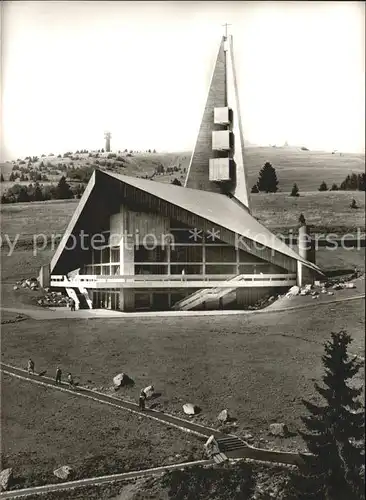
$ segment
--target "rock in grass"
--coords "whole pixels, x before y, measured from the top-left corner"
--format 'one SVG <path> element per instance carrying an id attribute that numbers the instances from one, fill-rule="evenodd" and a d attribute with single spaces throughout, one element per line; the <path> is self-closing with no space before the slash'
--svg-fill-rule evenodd
<path id="1" fill-rule="evenodd" d="M 8 468 L 3 470 L 0 472 L 0 483 L 1 489 L 2 491 L 6 491 L 10 485 L 12 479 L 13 473 L 13 472 L 12 468 Z"/>
<path id="2" fill-rule="evenodd" d="M 132 381 L 128 375 L 124 373 L 120 373 L 113 378 L 113 383 L 116 388 L 122 387 L 131 383 L 131 381 Z"/>
<path id="3" fill-rule="evenodd" d="M 300 289 L 299 287 L 295 285 L 296 286 L 292 286 L 286 295 L 287 298 L 289 298 L 293 296 L 299 295 L 300 291 Z"/>
<path id="4" fill-rule="evenodd" d="M 345 283 L 345 288 L 348 289 L 352 289 L 356 288 L 356 287 L 355 283 Z"/>
<path id="5" fill-rule="evenodd" d="M 66 465 L 64 466 L 62 466 L 57 469 L 53 471 L 53 474 L 60 479 L 65 480 L 69 479 L 72 473 L 72 469 L 70 466 Z"/>
<path id="6" fill-rule="evenodd" d="M 274 423 L 269 425 L 269 433 L 274 436 L 285 437 L 288 435 L 288 428 L 286 424 L 282 423 Z"/>
<path id="7" fill-rule="evenodd" d="M 228 410 L 227 409 L 223 409 L 219 414 L 217 418 L 220 422 L 224 423 L 228 422 L 229 418 Z"/>
<path id="8" fill-rule="evenodd" d="M 187 403 L 183 405 L 183 410 L 185 414 L 190 415 L 194 415 L 198 413 L 198 408 L 196 405 L 189 403 Z"/>
<path id="9" fill-rule="evenodd" d="M 204 445 L 204 447 L 206 454 L 210 457 L 220 452 L 218 443 L 217 442 L 213 434 L 208 439 Z"/>

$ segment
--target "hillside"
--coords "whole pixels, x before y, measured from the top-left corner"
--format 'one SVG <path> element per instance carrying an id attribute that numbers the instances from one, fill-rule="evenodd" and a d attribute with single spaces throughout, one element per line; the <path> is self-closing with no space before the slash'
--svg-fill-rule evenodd
<path id="1" fill-rule="evenodd" d="M 247 147 L 245 151 L 245 162 L 248 174 L 250 188 L 257 180 L 259 171 L 265 162 L 270 162 L 275 167 L 279 181 L 279 189 L 283 192 L 289 192 L 296 181 L 301 192 L 316 191 L 323 179 L 330 187 L 332 183 L 340 184 L 348 174 L 364 172 L 365 155 L 347 154 L 313 151 L 303 151 L 299 148 L 283 147 Z M 38 171 L 43 161 L 42 173 L 47 175 L 48 181 L 42 181 L 43 184 L 54 183 L 71 168 L 93 168 L 97 167 L 132 176 L 153 178 L 161 182 L 171 182 L 175 177 L 183 184 L 191 157 L 189 152 L 165 153 L 116 153 L 112 154 L 92 152 L 80 154 L 74 153 L 67 156 L 44 156 L 29 164 L 32 170 Z M 28 168 L 29 160 L 20 159 L 0 164 L 0 168 L 7 182 L 12 170 L 16 168 Z M 1 186 L 1 192 L 14 183 L 4 182 Z M 156 173 L 164 170 L 164 174 Z M 167 169 L 172 170 L 167 173 Z"/>

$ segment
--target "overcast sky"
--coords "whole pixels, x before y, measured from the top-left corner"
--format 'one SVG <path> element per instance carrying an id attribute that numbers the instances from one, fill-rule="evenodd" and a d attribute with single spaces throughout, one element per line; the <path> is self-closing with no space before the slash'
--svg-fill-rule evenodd
<path id="1" fill-rule="evenodd" d="M 112 131 L 112 149 L 149 149 L 175 151 L 192 150 L 202 114 L 213 65 L 224 29 L 221 24 L 231 22 L 245 140 L 261 145 L 290 143 L 316 149 L 364 152 L 365 130 L 365 2 L 152 2 L 99 2 L 3 1 L 2 26 L 2 159 L 13 159 L 25 155 L 104 147 L 104 130 Z"/>

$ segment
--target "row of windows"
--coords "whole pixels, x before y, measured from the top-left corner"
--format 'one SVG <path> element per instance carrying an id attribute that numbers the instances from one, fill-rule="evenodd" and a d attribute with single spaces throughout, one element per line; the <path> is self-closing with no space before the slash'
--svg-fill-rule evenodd
<path id="1" fill-rule="evenodd" d="M 256 274 L 274 272 L 274 267 L 266 269 L 263 265 L 243 264 L 238 265 L 234 263 L 226 264 L 219 263 L 213 264 L 207 264 L 203 265 L 199 263 L 195 264 L 189 263 L 171 263 L 169 267 L 167 264 L 151 264 L 141 263 L 134 266 L 134 274 L 139 275 L 175 275 L 182 274 L 193 275 L 234 274 Z M 81 274 L 90 275 L 113 276 L 121 275 L 120 269 L 120 265 L 106 265 L 88 265 L 83 268 Z M 279 268 L 278 272 L 282 272 Z"/>

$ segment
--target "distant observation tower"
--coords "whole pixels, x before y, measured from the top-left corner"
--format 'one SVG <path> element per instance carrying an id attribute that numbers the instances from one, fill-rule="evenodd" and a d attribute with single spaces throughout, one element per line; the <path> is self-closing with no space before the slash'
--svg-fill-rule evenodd
<path id="1" fill-rule="evenodd" d="M 106 152 L 110 152 L 111 150 L 110 142 L 111 138 L 111 132 L 107 131 L 104 134 L 105 142 L 105 150 Z"/>

